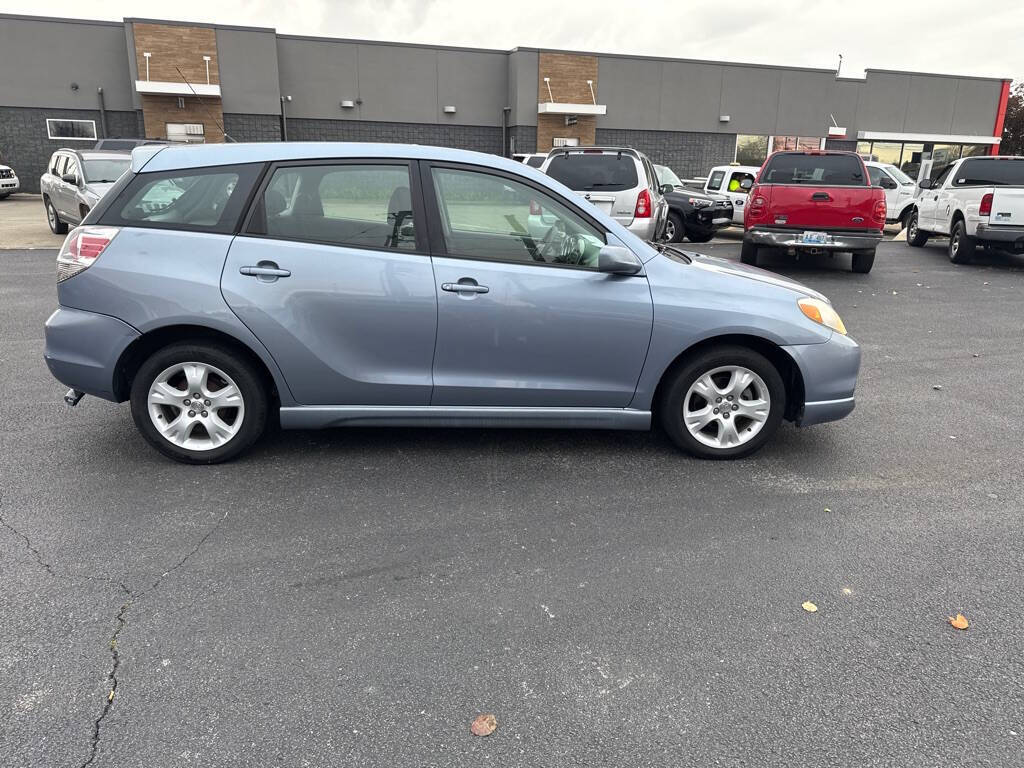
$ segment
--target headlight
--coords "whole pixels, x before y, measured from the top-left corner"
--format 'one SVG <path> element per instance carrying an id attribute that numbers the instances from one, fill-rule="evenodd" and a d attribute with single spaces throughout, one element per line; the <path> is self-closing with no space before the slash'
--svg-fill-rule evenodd
<path id="1" fill-rule="evenodd" d="M 838 314 L 829 303 L 813 298 L 802 298 L 797 302 L 800 309 L 804 315 L 815 322 L 827 327 L 844 335 L 848 332 L 843 322 Z"/>
<path id="2" fill-rule="evenodd" d="M 696 208 L 700 208 L 708 206 L 712 204 L 712 201 L 710 200 L 699 198 L 694 198 L 692 197 L 687 200 L 692 206 Z"/>

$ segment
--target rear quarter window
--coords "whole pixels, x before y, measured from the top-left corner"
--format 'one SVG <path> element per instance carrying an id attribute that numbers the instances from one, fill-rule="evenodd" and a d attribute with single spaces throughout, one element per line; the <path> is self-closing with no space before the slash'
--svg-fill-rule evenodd
<path id="1" fill-rule="evenodd" d="M 954 181 L 954 186 L 1005 186 L 1009 185 L 1024 186 L 1024 159 L 1003 159 L 974 159 L 963 162 L 957 171 Z"/>
<path id="2" fill-rule="evenodd" d="M 621 191 L 635 188 L 639 185 L 636 160 L 632 155 L 618 154 L 569 153 L 558 155 L 552 159 L 546 171 L 548 175 L 575 191 Z"/>
<path id="3" fill-rule="evenodd" d="M 725 171 L 714 171 L 710 177 L 707 184 L 707 189 L 710 191 L 715 191 L 720 189 L 725 176 Z"/>
<path id="4" fill-rule="evenodd" d="M 117 226 L 172 229 L 229 233 L 234 231 L 243 213 L 247 201 L 259 175 L 262 165 L 253 164 L 137 174 L 106 211 L 99 223 Z"/>
<path id="5" fill-rule="evenodd" d="M 826 154 L 782 153 L 772 156 L 767 162 L 761 174 L 761 183 L 774 184 L 803 184 L 821 186 L 864 186 L 868 185 L 860 159 L 852 155 Z"/>

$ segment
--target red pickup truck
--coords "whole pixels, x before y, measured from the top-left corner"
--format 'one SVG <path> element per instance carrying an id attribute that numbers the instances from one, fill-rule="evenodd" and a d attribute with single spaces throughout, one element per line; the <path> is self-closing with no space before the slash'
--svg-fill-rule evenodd
<path id="1" fill-rule="evenodd" d="M 853 272 L 866 273 L 871 270 L 886 218 L 884 189 L 872 186 L 863 160 L 856 153 L 835 151 L 783 151 L 770 154 L 750 188 L 744 219 L 745 231 L 741 254 L 742 263 L 756 265 L 760 247 L 785 249 L 791 256 L 799 252 L 851 251 Z"/>

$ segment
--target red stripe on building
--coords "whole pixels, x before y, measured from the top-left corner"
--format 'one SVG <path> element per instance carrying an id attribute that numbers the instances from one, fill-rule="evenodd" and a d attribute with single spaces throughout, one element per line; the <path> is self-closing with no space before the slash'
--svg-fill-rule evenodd
<path id="1" fill-rule="evenodd" d="M 1010 90 L 1011 81 L 1004 79 L 1002 86 L 997 114 L 993 132 L 993 137 L 1001 137 L 1003 130 L 1008 101 Z M 998 155 L 1000 150 L 1000 144 L 993 144 L 990 151 L 990 155 Z"/>

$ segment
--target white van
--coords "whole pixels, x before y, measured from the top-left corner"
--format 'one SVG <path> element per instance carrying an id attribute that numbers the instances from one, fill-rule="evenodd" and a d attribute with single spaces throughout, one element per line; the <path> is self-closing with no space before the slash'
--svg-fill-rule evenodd
<path id="1" fill-rule="evenodd" d="M 704 185 L 705 192 L 725 194 L 731 200 L 733 207 L 733 223 L 742 227 L 744 219 L 744 212 L 747 199 L 748 191 L 741 186 L 743 179 L 750 179 L 751 185 L 760 170 L 759 166 L 725 165 L 712 168 Z"/>

